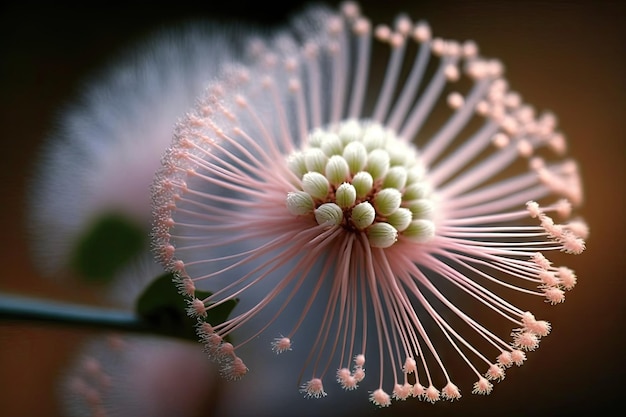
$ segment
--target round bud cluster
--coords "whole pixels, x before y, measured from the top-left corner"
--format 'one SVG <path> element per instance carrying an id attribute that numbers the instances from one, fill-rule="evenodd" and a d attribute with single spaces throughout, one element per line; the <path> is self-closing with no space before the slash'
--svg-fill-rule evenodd
<path id="1" fill-rule="evenodd" d="M 289 192 L 286 201 L 288 210 L 294 215 L 311 216 L 318 225 L 339 226 L 348 231 L 365 233 L 372 247 L 386 248 L 392 246 L 401 236 L 413 242 L 422 243 L 429 241 L 434 235 L 435 227 L 433 222 L 434 206 L 430 196 L 430 190 L 424 179 L 424 169 L 418 158 L 417 151 L 412 145 L 397 138 L 394 133 L 376 123 L 350 120 L 325 129 L 318 129 L 309 134 L 307 147 L 292 154 L 288 160 L 289 167 L 299 180 L 297 191 Z"/>

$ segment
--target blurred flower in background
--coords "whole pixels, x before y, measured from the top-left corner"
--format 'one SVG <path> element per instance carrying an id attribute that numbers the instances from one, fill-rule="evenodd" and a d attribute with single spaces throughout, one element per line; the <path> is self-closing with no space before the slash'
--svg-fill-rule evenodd
<path id="1" fill-rule="evenodd" d="M 216 404 L 218 395 L 217 382 L 218 374 L 197 343 L 165 337 L 127 334 L 123 333 L 112 333 L 92 338 L 79 349 L 74 360 L 63 373 L 57 389 L 66 416 L 71 417 L 143 416 L 166 417 L 174 416 L 187 417 L 210 415 Z M 130 265 L 118 276 L 106 295 L 111 299 L 110 303 L 121 309 L 133 311 L 135 303 L 148 284 L 164 271 L 148 256 Z"/>
<path id="2" fill-rule="evenodd" d="M 193 103 L 208 81 L 215 76 L 222 63 L 231 61 L 239 49 L 234 28 L 214 23 L 184 26 L 160 33 L 119 58 L 87 85 L 81 96 L 65 109 L 58 127 L 45 145 L 30 197 L 30 229 L 38 266 L 43 274 L 56 277 L 73 273 L 85 279 L 105 281 L 120 271 L 120 267 L 149 246 L 147 238 L 151 224 L 149 187 L 161 156 L 171 139 L 174 124 Z"/>
<path id="3" fill-rule="evenodd" d="M 146 416 L 163 417 L 178 416 L 185 417 L 210 415 L 215 397 L 215 374 L 201 349 L 191 342 L 181 342 L 159 337 L 110 334 L 93 340 L 83 348 L 73 364 L 66 370 L 67 378 L 59 387 L 65 415 L 69 417 Z"/>

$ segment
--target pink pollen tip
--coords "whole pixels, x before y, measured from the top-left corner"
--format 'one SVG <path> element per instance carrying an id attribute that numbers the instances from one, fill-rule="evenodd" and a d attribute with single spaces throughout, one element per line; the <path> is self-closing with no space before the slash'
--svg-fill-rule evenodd
<path id="1" fill-rule="evenodd" d="M 291 350 L 291 340 L 287 337 L 279 337 L 281 338 L 276 338 L 272 343 L 272 350 L 276 353 L 278 354 L 287 351 Z"/>
<path id="2" fill-rule="evenodd" d="M 306 397 L 311 398 L 321 398 L 327 395 L 323 388 L 322 380 L 318 378 L 313 378 L 306 383 L 302 385 L 301 390 L 300 390 Z"/>
<path id="3" fill-rule="evenodd" d="M 507 351 L 503 351 L 497 358 L 497 362 L 501 367 L 508 368 L 514 363 L 511 353 Z"/>
<path id="4" fill-rule="evenodd" d="M 493 384 L 483 377 L 479 377 L 481 378 L 474 384 L 472 394 L 486 395 L 490 394 L 493 388 Z"/>
<path id="5" fill-rule="evenodd" d="M 585 241 L 579 237 L 570 232 L 567 232 L 562 235 L 561 240 L 563 247 L 563 251 L 570 254 L 578 254 L 582 253 L 585 249 Z"/>
<path id="6" fill-rule="evenodd" d="M 341 10 L 346 17 L 351 18 L 355 18 L 359 16 L 360 14 L 360 8 L 358 4 L 358 3 L 351 1 L 347 1 L 342 4 L 341 9 Z"/>
<path id="7" fill-rule="evenodd" d="M 489 368 L 485 375 L 485 376 L 488 380 L 492 380 L 501 381 L 505 378 L 505 374 L 504 369 L 500 366 L 496 364 L 492 364 Z"/>
<path id="8" fill-rule="evenodd" d="M 514 341 L 514 345 L 520 349 L 526 351 L 532 351 L 537 348 L 539 343 L 539 339 L 537 335 L 532 332 L 528 331 L 524 331 L 520 332 L 514 332 L 513 335 Z"/>
<path id="9" fill-rule="evenodd" d="M 423 395 L 424 399 L 429 402 L 434 404 L 434 403 L 440 399 L 440 392 L 432 385 L 430 385 L 425 391 Z"/>
<path id="10" fill-rule="evenodd" d="M 356 366 L 363 367 L 365 363 L 365 355 L 361 354 L 355 356 L 354 360 Z"/>
<path id="11" fill-rule="evenodd" d="M 220 345 L 218 352 L 221 358 L 226 359 L 232 358 L 236 358 L 236 356 L 234 352 L 234 347 L 231 343 L 225 342 Z"/>
<path id="12" fill-rule="evenodd" d="M 419 383 L 417 383 L 413 385 L 411 395 L 416 398 L 420 398 L 424 396 L 426 390 L 424 386 Z"/>
<path id="13" fill-rule="evenodd" d="M 389 42 L 392 48 L 398 48 L 404 44 L 404 42 L 405 38 L 399 33 L 394 33 L 389 37 Z"/>
<path id="14" fill-rule="evenodd" d="M 554 287 L 559 285 L 560 284 L 560 280 L 559 279 L 554 272 L 546 270 L 543 270 L 539 272 L 539 277 L 543 285 L 550 287 Z"/>
<path id="15" fill-rule="evenodd" d="M 407 358 L 404 365 L 403 370 L 404 373 L 409 374 L 413 373 L 417 371 L 417 365 L 415 359 L 411 358 Z"/>
<path id="16" fill-rule="evenodd" d="M 542 337 L 548 335 L 550 332 L 551 328 L 550 324 L 546 321 L 542 320 L 536 320 L 534 316 L 529 312 L 525 312 L 522 318 L 522 322 L 524 326 L 524 330 L 529 331 L 536 334 L 537 336 Z"/>
<path id="17" fill-rule="evenodd" d="M 225 373 L 227 378 L 233 380 L 237 380 L 241 378 L 247 374 L 248 369 L 240 357 L 236 357 L 226 366 Z"/>
<path id="18" fill-rule="evenodd" d="M 576 236 L 583 239 L 587 239 L 589 236 L 589 227 L 584 221 L 580 219 L 576 219 L 567 223 L 567 229 L 569 230 Z"/>
<path id="19" fill-rule="evenodd" d="M 413 31 L 413 36 L 416 41 L 421 42 L 425 42 L 430 40 L 432 36 L 430 26 L 424 22 L 419 22 L 415 27 Z"/>
<path id="20" fill-rule="evenodd" d="M 197 317 L 206 317 L 207 313 L 207 311 L 206 306 L 205 306 L 203 301 L 197 298 L 194 298 L 194 299 L 190 301 L 190 305 L 188 309 L 188 312 L 190 316 Z"/>
<path id="21" fill-rule="evenodd" d="M 462 95 L 461 94 L 457 92 L 453 92 L 448 95 L 447 100 L 449 106 L 453 109 L 457 109 L 461 107 L 464 103 L 464 99 Z"/>
<path id="22" fill-rule="evenodd" d="M 531 261 L 543 269 L 546 270 L 550 267 L 551 263 L 541 252 L 537 252 L 531 257 Z"/>
<path id="23" fill-rule="evenodd" d="M 175 272 L 179 273 L 183 273 L 184 271 L 184 265 L 183 261 L 177 260 L 172 263 L 172 265 L 171 269 Z"/>
<path id="24" fill-rule="evenodd" d="M 576 285 L 577 279 L 576 275 L 575 275 L 574 271 L 566 267 L 558 267 L 558 275 L 561 282 L 563 286 L 566 290 L 570 290 Z"/>
<path id="25" fill-rule="evenodd" d="M 207 338 L 213 335 L 214 335 L 214 331 L 213 326 L 209 323 L 205 322 L 201 322 L 198 326 L 197 328 L 197 332 L 198 334 Z"/>
<path id="26" fill-rule="evenodd" d="M 447 399 L 451 401 L 461 398 L 461 395 L 459 390 L 458 387 L 451 382 L 448 382 L 442 389 L 441 393 L 442 393 L 443 398 Z"/>
<path id="27" fill-rule="evenodd" d="M 370 397 L 370 401 L 374 403 L 376 405 L 380 407 L 388 407 L 391 403 L 391 397 L 381 389 L 380 388 L 371 393 Z"/>
<path id="28" fill-rule="evenodd" d="M 368 20 L 363 18 L 359 18 L 355 23 L 353 27 L 353 29 L 354 33 L 358 36 L 362 36 L 366 35 L 370 32 L 371 28 L 371 26 Z"/>
<path id="29" fill-rule="evenodd" d="M 542 212 L 537 202 L 531 201 L 530 201 L 526 203 L 526 206 L 530 216 L 533 218 L 537 218 Z"/>
<path id="30" fill-rule="evenodd" d="M 168 257 L 166 258 L 170 258 L 174 255 L 175 249 L 173 245 L 166 245 L 163 250 L 164 256 Z M 166 222 L 171 221 L 172 226 L 174 221 L 170 218 L 171 219 L 167 219 Z M 170 225 L 166 223 L 167 228 L 168 227 L 171 227 L 171 225 Z"/>
<path id="31" fill-rule="evenodd" d="M 362 367 L 356 366 L 353 375 L 353 376 L 358 384 L 360 382 L 365 378 L 365 371 Z"/>
<path id="32" fill-rule="evenodd" d="M 378 25 L 375 30 L 375 34 L 376 38 L 380 41 L 387 41 L 390 39 L 391 35 L 391 30 L 388 26 L 384 25 Z"/>
<path id="33" fill-rule="evenodd" d="M 344 390 L 352 390 L 357 388 L 358 384 L 354 376 L 353 376 L 348 368 L 342 368 L 337 371 L 337 380 Z"/>
<path id="34" fill-rule="evenodd" d="M 511 352 L 511 357 L 514 362 L 517 366 L 521 366 L 526 359 L 526 355 L 523 351 L 519 350 L 516 349 Z"/>
<path id="35" fill-rule="evenodd" d="M 397 31 L 401 34 L 405 36 L 409 34 L 413 26 L 411 21 L 408 17 L 404 16 L 401 16 L 397 21 L 395 26 Z"/>
<path id="36" fill-rule="evenodd" d="M 399 400 L 403 401 L 410 397 L 412 393 L 412 387 L 409 383 L 406 383 L 402 384 L 395 384 L 393 392 L 393 398 Z"/>
<path id="37" fill-rule="evenodd" d="M 561 303 L 565 301 L 565 295 L 564 291 L 559 288 L 552 287 L 548 287 L 543 289 L 545 297 L 546 297 L 546 301 L 553 305 Z"/>
<path id="38" fill-rule="evenodd" d="M 555 211 L 563 218 L 566 218 L 570 216 L 572 211 L 572 206 L 570 202 L 569 201 L 565 199 L 560 199 L 554 206 Z"/>
<path id="39" fill-rule="evenodd" d="M 184 277 L 176 283 L 178 289 L 180 293 L 188 297 L 194 297 L 195 289 L 195 285 L 193 281 L 189 278 L 188 277 Z"/>

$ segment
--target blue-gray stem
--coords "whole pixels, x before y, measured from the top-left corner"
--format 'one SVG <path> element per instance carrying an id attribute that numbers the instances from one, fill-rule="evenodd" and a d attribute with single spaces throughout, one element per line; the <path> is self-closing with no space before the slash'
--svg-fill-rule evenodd
<path id="1" fill-rule="evenodd" d="M 67 325 L 121 331 L 126 331 L 144 333 L 162 333 L 160 329 L 143 320 L 133 312 L 129 312 L 117 310 L 79 305 L 63 302 L 39 299 L 14 295 L 0 294 L 0 321 L 24 321 Z"/>

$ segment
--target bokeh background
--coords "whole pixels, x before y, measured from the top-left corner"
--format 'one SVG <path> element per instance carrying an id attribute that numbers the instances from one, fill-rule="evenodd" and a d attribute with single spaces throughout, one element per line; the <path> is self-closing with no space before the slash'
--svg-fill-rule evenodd
<path id="1" fill-rule="evenodd" d="M 623 241 L 626 210 L 624 205 L 626 150 L 626 12 L 620 1 L 361 1 L 365 13 L 378 23 L 389 23 L 400 10 L 416 19 L 427 18 L 436 35 L 459 40 L 471 38 L 478 42 L 484 55 L 499 57 L 505 64 L 511 85 L 539 109 L 554 109 L 570 142 L 570 154 L 577 158 L 582 168 L 587 200 L 581 211 L 592 229 L 587 251 L 579 257 L 568 257 L 567 264 L 579 275 L 579 283 L 563 305 L 545 308 L 542 315 L 553 323 L 553 330 L 523 367 L 509 371 L 507 379 L 487 398 L 467 395 L 459 402 L 433 405 L 412 401 L 384 410 L 373 410 L 373 415 L 554 416 L 585 415 L 621 415 L 626 377 L 624 367 L 626 265 Z M 302 5 L 299 1 L 280 6 L 261 2 L 230 0 L 220 2 L 204 1 L 192 6 L 182 1 L 161 5 L 102 6 L 98 5 L 49 6 L 6 3 L 0 8 L 0 182 L 2 186 L 0 271 L 0 291 L 54 298 L 75 302 L 99 304 L 98 294 L 90 288 L 53 282 L 39 277 L 31 260 L 25 226 L 24 206 L 35 157 L 47 134 L 52 130 L 63 106 L 74 98 L 91 75 L 128 46 L 155 31 L 191 19 L 207 17 L 276 25 Z M 0 322 L 0 416 L 61 416 L 56 395 L 58 377 L 80 344 L 92 331 L 29 324 Z"/>

